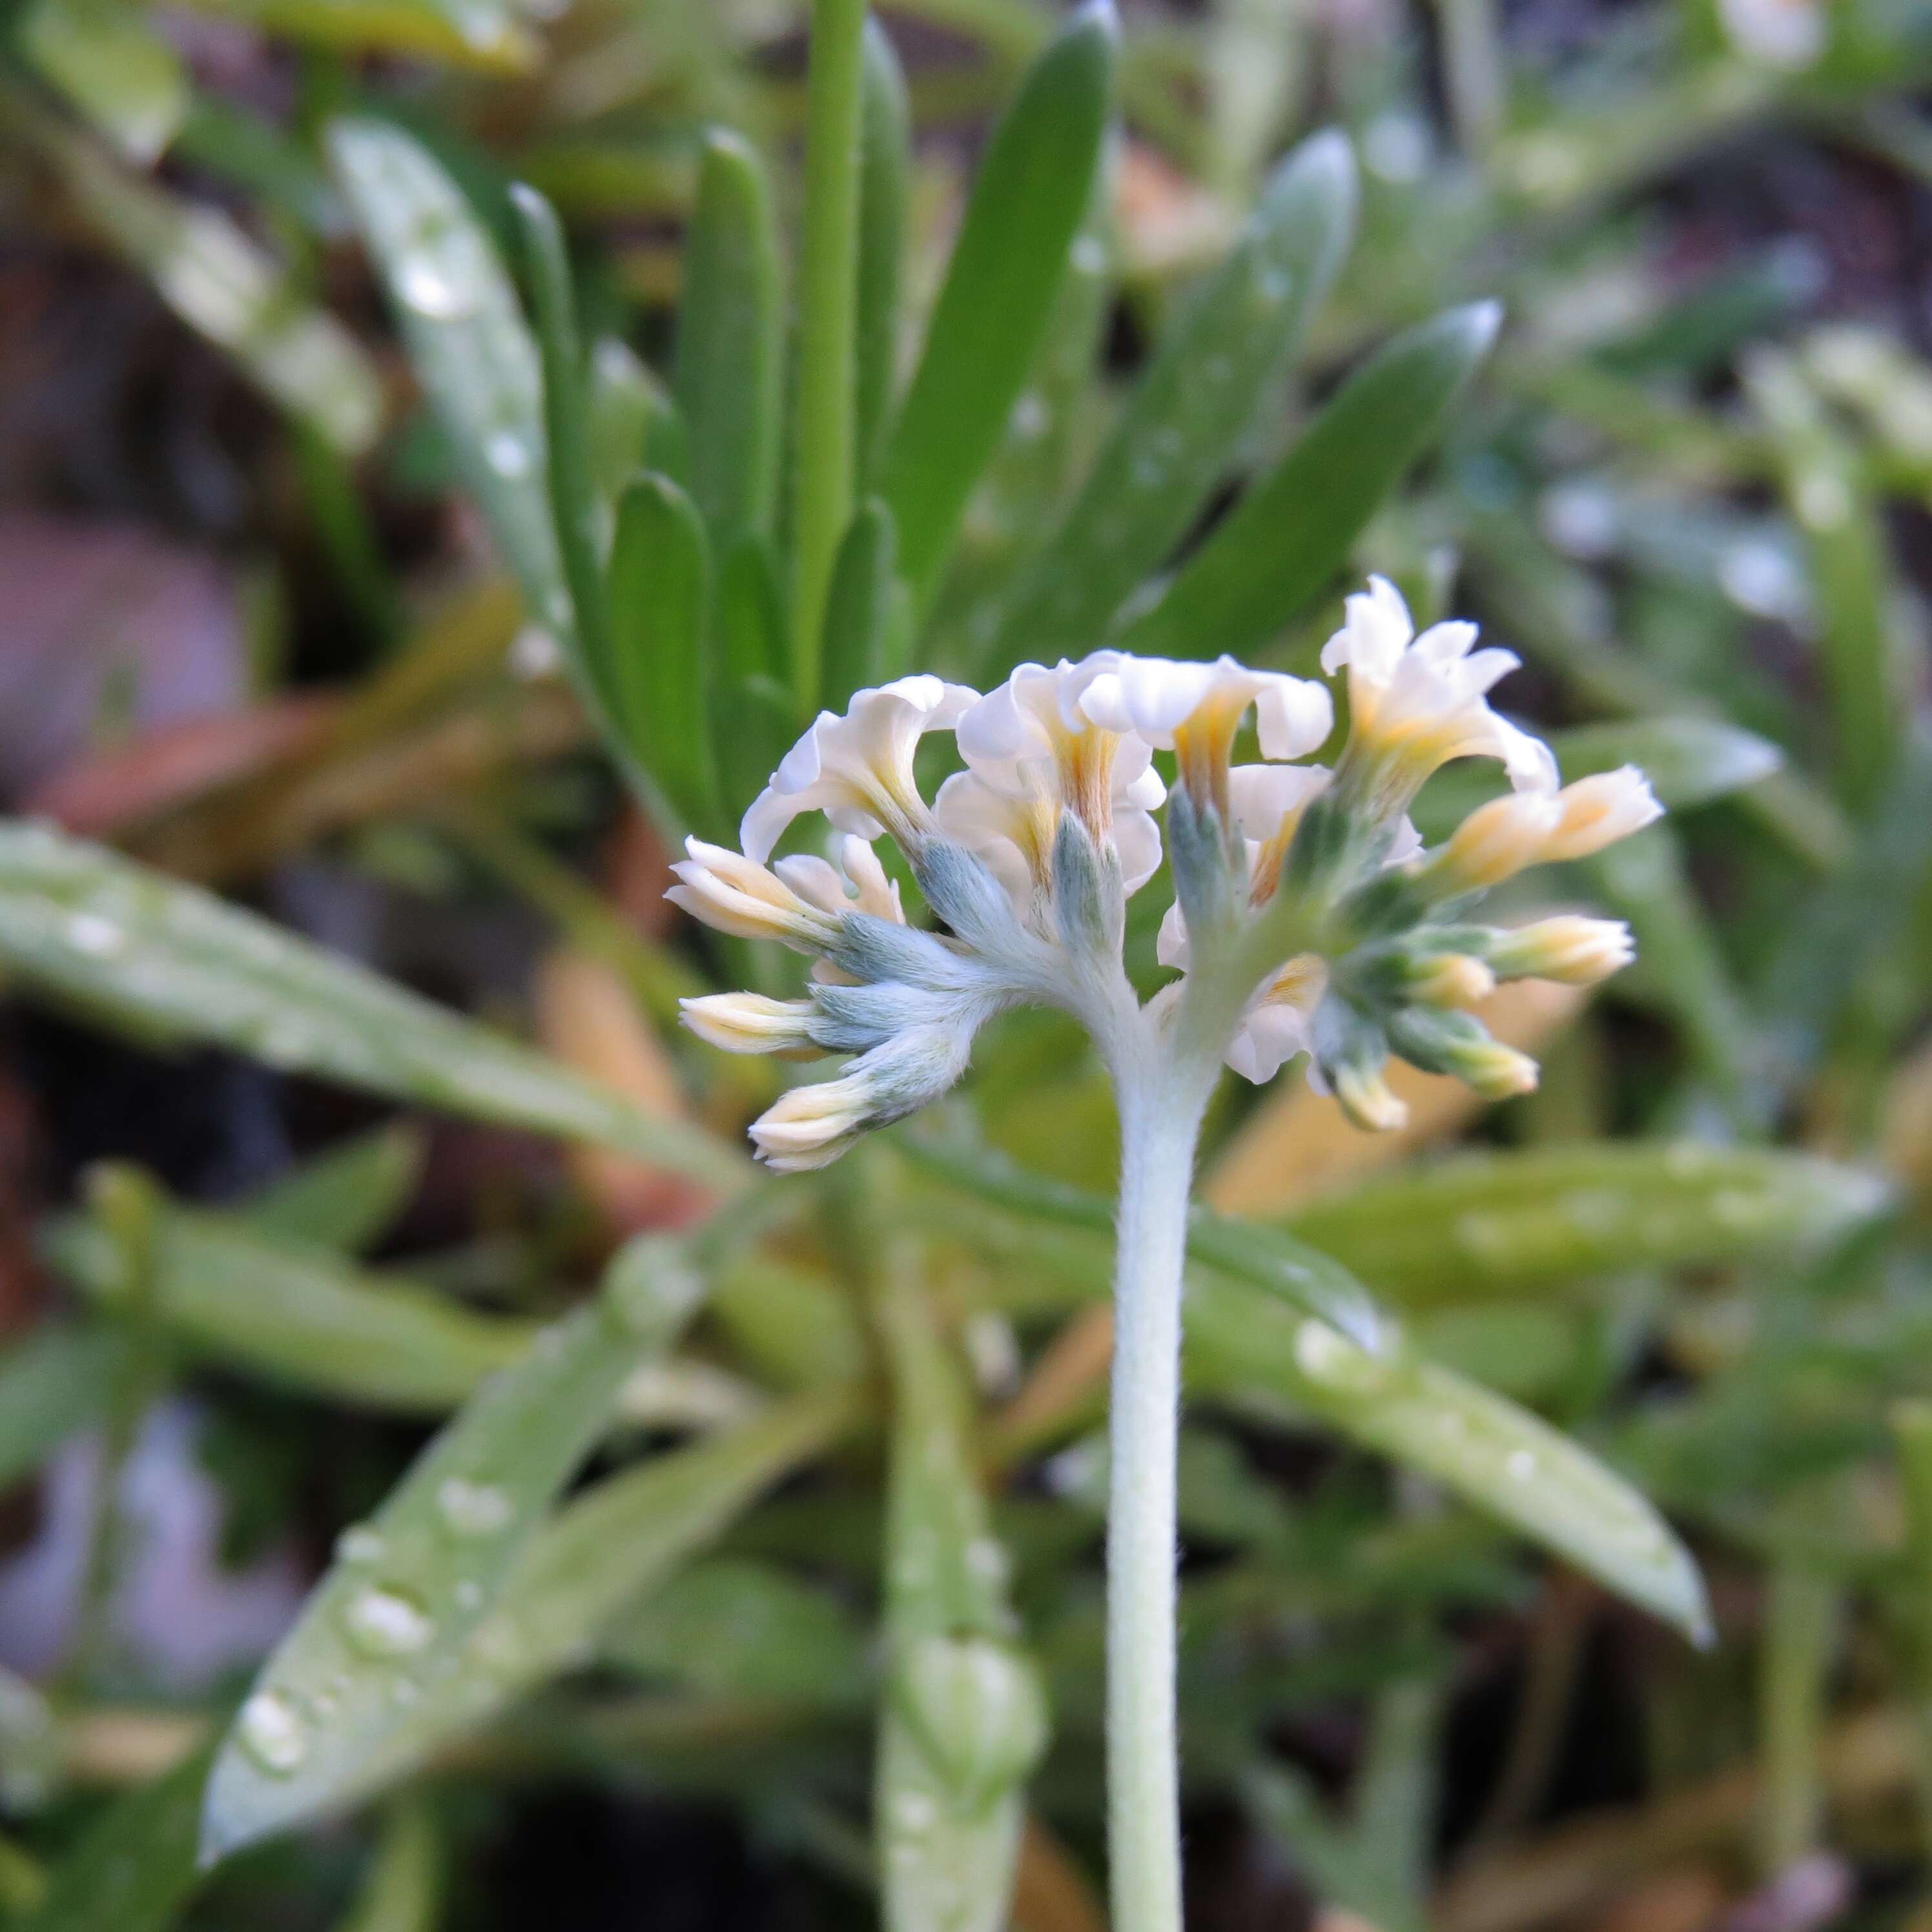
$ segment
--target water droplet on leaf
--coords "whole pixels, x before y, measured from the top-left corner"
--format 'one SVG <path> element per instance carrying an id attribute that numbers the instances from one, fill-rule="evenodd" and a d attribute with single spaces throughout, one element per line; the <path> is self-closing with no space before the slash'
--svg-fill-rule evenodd
<path id="1" fill-rule="evenodd" d="M 421 1606 L 400 1592 L 385 1587 L 371 1587 L 358 1592 L 351 1600 L 344 1614 L 347 1636 L 356 1648 L 372 1657 L 392 1658 L 407 1655 L 422 1649 L 429 1642 L 434 1628 Z"/>
<path id="2" fill-rule="evenodd" d="M 243 1748 L 264 1770 L 278 1776 L 291 1775 L 306 1759 L 309 1746 L 304 1723 L 289 1700 L 277 1691 L 266 1690 L 255 1693 L 243 1705 L 238 1716 L 238 1735 Z"/>

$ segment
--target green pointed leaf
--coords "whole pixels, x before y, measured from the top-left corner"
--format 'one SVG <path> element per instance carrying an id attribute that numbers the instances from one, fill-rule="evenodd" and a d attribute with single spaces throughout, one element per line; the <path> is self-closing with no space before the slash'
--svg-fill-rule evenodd
<path id="1" fill-rule="evenodd" d="M 854 691 L 877 686 L 895 674 L 887 668 L 896 588 L 896 532 L 890 511 L 875 497 L 860 504 L 840 546 L 827 597 L 821 699 L 826 707 L 842 711 Z"/>
<path id="2" fill-rule="evenodd" d="M 1831 1240 L 1883 1209 L 1888 1190 L 1876 1176 L 1814 1157 L 1763 1149 L 1640 1142 L 1590 1144 L 1463 1156 L 1368 1183 L 1299 1210 L 1288 1224 L 1298 1236 L 1333 1255 L 1390 1298 L 1407 1305 L 1509 1295 L 1631 1268 L 1709 1265 L 1754 1253 L 1780 1254 Z"/>
<path id="3" fill-rule="evenodd" d="M 332 316 L 303 298 L 285 271 L 218 209 L 182 200 L 144 178 L 130 176 L 69 130 L 34 118 L 26 124 L 56 163 L 89 221 L 150 279 L 166 304 L 190 326 L 231 355 L 251 383 L 344 455 L 358 456 L 373 444 L 382 426 L 381 383 L 363 350 Z"/>
<path id="4" fill-rule="evenodd" d="M 704 143 L 696 207 L 688 233 L 685 287 L 678 326 L 675 390 L 691 440 L 691 494 L 715 539 L 722 544 L 744 530 L 768 536 L 776 504 L 780 449 L 784 314 L 778 238 L 766 172 L 754 150 L 738 135 L 713 130 Z"/>
<path id="5" fill-rule="evenodd" d="M 608 1144 L 728 1187 L 741 1181 L 745 1164 L 700 1130 L 644 1113 L 627 1100 L 534 1052 L 208 894 L 40 825 L 0 821 L 0 964 L 28 986 L 148 1036 L 220 1044 L 278 1066 L 484 1120 Z"/>
<path id="6" fill-rule="evenodd" d="M 782 684 L 788 674 L 789 663 L 783 605 L 769 548 L 756 538 L 742 538 L 725 554 L 719 574 L 717 615 L 726 682 L 734 684 L 753 677 L 764 677 Z"/>
<path id="7" fill-rule="evenodd" d="M 540 1517 L 604 1428 L 626 1377 L 647 1357 L 662 1352 L 694 1312 L 704 1288 L 688 1247 L 669 1237 L 636 1238 L 612 1264 L 598 1301 L 542 1333 L 516 1364 L 486 1384 L 424 1450 L 374 1516 L 342 1540 L 334 1564 L 256 1681 L 209 1777 L 202 1827 L 202 1852 L 209 1858 L 328 1810 L 380 1781 L 413 1734 L 412 1709 L 458 1668 L 465 1644 L 499 1602 L 506 1580 Z"/>
<path id="8" fill-rule="evenodd" d="M 587 404 L 592 469 L 599 499 L 614 506 L 622 490 L 642 469 L 655 470 L 686 487 L 688 452 L 681 416 L 675 401 L 650 370 L 620 338 L 607 334 L 598 338 L 590 356 Z"/>
<path id="9" fill-rule="evenodd" d="M 436 1932 L 440 1924 L 444 1889 L 442 1851 L 432 1814 L 424 1802 L 404 1801 L 393 1808 L 361 1894 L 335 1932 Z"/>
<path id="10" fill-rule="evenodd" d="M 440 161 L 400 127 L 370 118 L 344 119 L 330 124 L 327 141 L 332 166 L 393 305 L 411 358 L 467 490 L 481 510 L 532 614 L 546 625 L 567 629 L 570 615 L 545 485 L 547 442 L 538 356 L 508 273 L 489 230 Z"/>
<path id="11" fill-rule="evenodd" d="M 867 16 L 863 47 L 856 307 L 855 319 L 854 483 L 861 494 L 871 487 L 891 412 L 897 362 L 909 187 L 913 167 L 910 119 L 904 76 L 890 38 L 874 17 Z"/>
<path id="12" fill-rule="evenodd" d="M 916 370 L 902 407 L 881 472 L 880 492 L 896 518 L 903 571 L 920 614 L 929 608 L 953 546 L 970 494 L 997 448 L 1050 320 L 1073 241 L 1087 208 L 1111 107 L 1117 36 L 1110 8 L 1085 8 L 1035 62 L 992 140 L 980 171 Z"/>
<path id="13" fill-rule="evenodd" d="M 1168 334 L 1113 424 L 1084 486 L 1054 537 L 1027 573 L 1008 610 L 997 650 L 998 662 L 1083 650 L 1100 636 L 1142 580 L 1172 551 L 1226 474 L 1342 263 L 1353 232 L 1357 196 L 1354 164 L 1346 137 L 1332 130 L 1306 142 L 1280 166 L 1230 254 Z M 1194 650 L 1224 646 L 1202 640 Z"/>
<path id="14" fill-rule="evenodd" d="M 712 669 L 706 647 L 711 571 L 705 527 L 691 498 L 666 477 L 648 474 L 630 485 L 621 499 L 610 563 L 610 683 L 620 716 L 646 770 L 686 823 L 709 829 L 721 808 L 709 730 Z"/>
<path id="15" fill-rule="evenodd" d="M 350 1255 L 368 1247 L 387 1229 L 407 1204 L 421 1179 L 428 1153 L 427 1138 L 418 1126 L 398 1121 L 352 1138 L 304 1162 L 238 1204 L 240 1216 L 256 1231 L 279 1241 L 308 1243 Z"/>
<path id="16" fill-rule="evenodd" d="M 92 1215 L 57 1222 L 46 1238 L 49 1256 L 74 1283 L 106 1306 L 118 1306 L 139 1291 L 150 1319 L 192 1349 L 294 1388 L 369 1407 L 438 1415 L 458 1405 L 488 1376 L 522 1356 L 535 1332 L 529 1322 L 474 1313 L 405 1277 L 365 1271 L 308 1242 L 276 1238 L 238 1219 L 180 1206 L 158 1200 L 143 1280 L 128 1281 L 126 1258 L 106 1224 Z"/>
<path id="17" fill-rule="evenodd" d="M 535 64 L 541 46 L 529 28 L 527 11 L 514 0 L 193 0 L 210 10 L 240 16 L 272 32 L 350 52 L 421 56 L 494 73 L 520 73 Z"/>
<path id="18" fill-rule="evenodd" d="M 46 1326 L 36 1330 L 0 1353 L 0 1492 L 35 1470 L 70 1436 L 91 1426 L 104 1414 L 127 1364 L 124 1339 L 108 1328 Z"/>
<path id="19" fill-rule="evenodd" d="M 789 1402 L 696 1445 L 656 1456 L 604 1480 L 575 1498 L 533 1537 L 506 1582 L 495 1610 L 472 1635 L 457 1666 L 431 1687 L 394 1735 L 385 1776 L 395 1778 L 518 1698 L 590 1657 L 612 1621 L 710 1543 L 767 1488 L 822 1450 L 849 1422 L 852 1400 L 844 1391 L 822 1391 Z"/>
<path id="20" fill-rule="evenodd" d="M 803 728 L 788 686 L 772 676 L 754 674 L 717 691 L 714 698 L 712 729 L 721 767 L 721 788 L 724 798 L 748 803 L 759 793 Z"/>
<path id="21" fill-rule="evenodd" d="M 188 76 L 172 46 L 156 34 L 140 14 L 118 0 L 34 0 L 18 26 L 21 46 L 38 70 L 111 139 L 126 158 L 145 168 L 158 160 L 179 130 L 189 109 Z"/>
<path id="22" fill-rule="evenodd" d="M 1415 458 L 1436 439 L 1449 412 L 1494 339 L 1501 314 L 1492 303 L 1454 310 L 1396 338 L 1354 374 L 1274 470 L 1252 485 L 1148 610 L 1126 624 L 1114 642 L 1133 652 L 1190 658 L 1225 651 L 1243 656 L 1264 646 L 1343 568 L 1356 538 Z"/>
<path id="23" fill-rule="evenodd" d="M 1354 1442 L 1438 1480 L 1461 1496 L 1701 1642 L 1708 1634 L 1708 1611 L 1695 1562 L 1647 1499 L 1576 1443 L 1505 1398 L 1402 1350 L 1372 1356 L 1286 1301 L 1244 1282 L 1226 1282 L 1214 1293 L 1190 1297 L 1186 1311 L 1186 1351 L 1194 1384 L 1312 1413 Z"/>
<path id="24" fill-rule="evenodd" d="M 1188 1257 L 1193 1267 L 1238 1278 L 1286 1297 L 1372 1351 L 1384 1344 L 1385 1325 L 1362 1282 L 1327 1252 L 1279 1229 L 1222 1216 L 1197 1204 L 1189 1216 Z M 994 1150 L 908 1136 L 899 1144 L 917 1167 L 951 1187 L 1035 1222 L 1112 1237 L 1117 1222 L 1112 1202 L 1025 1170 Z"/>
<path id="25" fill-rule="evenodd" d="M 970 1403 L 962 1375 L 936 1332 L 922 1286 L 904 1280 L 881 1291 L 877 1316 L 893 1396 L 885 1570 L 888 1694 L 881 1718 L 875 1797 L 875 1833 L 886 1922 L 900 1932 L 998 1932 L 1006 1922 L 1023 1815 L 1023 1786 L 1046 1744 L 1045 1699 L 1034 1665 L 1013 1643 L 1014 1621 L 1005 1595 L 1008 1559 L 992 1533 L 969 1442 Z"/>
<path id="26" fill-rule="evenodd" d="M 574 292 L 562 228 L 550 202 L 527 184 L 518 183 L 510 190 L 524 275 L 531 288 L 542 374 L 542 412 L 548 458 L 538 474 L 545 490 L 566 596 L 560 618 L 581 655 L 585 680 L 609 713 L 620 709 L 611 678 L 613 654 L 610 611 L 604 568 L 604 516 L 598 490 L 586 368 L 577 322 Z"/>
<path id="27" fill-rule="evenodd" d="M 18 1932 L 160 1932 L 173 1923 L 198 1883 L 196 1824 L 211 1754 L 205 1749 L 114 1802 L 56 1868 L 48 1892 L 37 1910 L 18 1922 Z"/>

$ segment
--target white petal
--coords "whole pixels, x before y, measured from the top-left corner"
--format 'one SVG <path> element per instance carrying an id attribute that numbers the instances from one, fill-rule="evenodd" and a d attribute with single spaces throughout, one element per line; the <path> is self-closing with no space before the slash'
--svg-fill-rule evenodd
<path id="1" fill-rule="evenodd" d="M 1275 836 L 1288 814 L 1301 808 L 1326 787 L 1333 775 L 1328 767 L 1316 765 L 1251 764 L 1232 767 L 1228 774 L 1230 804 L 1238 828 L 1245 838 L 1263 842 Z"/>
<path id="2" fill-rule="evenodd" d="M 1400 593 L 1387 578 L 1376 574 L 1370 578 L 1368 592 L 1351 594 L 1345 601 L 1345 623 L 1325 644 L 1320 660 L 1323 670 L 1331 674 L 1346 667 L 1374 685 L 1386 684 L 1414 634 L 1412 620 Z"/>
<path id="3" fill-rule="evenodd" d="M 1285 1063 L 1298 1053 L 1309 1050 L 1310 1042 L 1307 1016 L 1298 1008 L 1279 1001 L 1262 1001 L 1250 1010 L 1228 1050 L 1225 1060 L 1232 1070 L 1257 1085 L 1272 1079 Z"/>
<path id="4" fill-rule="evenodd" d="M 1260 747 L 1265 758 L 1280 760 L 1298 758 L 1318 748 L 1327 739 L 1334 725 L 1334 703 L 1328 689 L 1311 681 L 1271 673 L 1256 698 L 1256 723 Z"/>
<path id="5" fill-rule="evenodd" d="M 1162 966 L 1186 971 L 1190 963 L 1190 949 L 1183 916 L 1178 903 L 1171 903 L 1164 914 L 1156 939 L 1156 959 Z"/>
<path id="6" fill-rule="evenodd" d="M 1143 811 L 1118 812 L 1113 824 L 1113 836 L 1121 865 L 1124 891 L 1130 896 L 1160 869 L 1162 854 L 1160 832 L 1154 819 Z"/>

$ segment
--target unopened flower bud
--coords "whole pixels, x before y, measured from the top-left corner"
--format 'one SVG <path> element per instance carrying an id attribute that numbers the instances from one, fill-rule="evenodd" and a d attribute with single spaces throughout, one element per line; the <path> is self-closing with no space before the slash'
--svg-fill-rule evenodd
<path id="1" fill-rule="evenodd" d="M 1534 1090 L 1540 1079 L 1538 1064 L 1528 1056 L 1492 1038 L 1480 1022 L 1466 1012 L 1410 1006 L 1389 1016 L 1386 1023 L 1392 1045 L 1402 1058 L 1425 1071 L 1450 1076 L 1463 1082 L 1486 1100 L 1498 1101 Z"/>
<path id="2" fill-rule="evenodd" d="M 1560 821 L 1542 854 L 1545 862 L 1570 860 L 1590 856 L 1654 823 L 1664 813 L 1643 772 L 1634 765 L 1584 778 L 1565 788 L 1556 797 L 1562 809 Z"/>
<path id="3" fill-rule="evenodd" d="M 782 1001 L 748 992 L 685 998 L 679 1003 L 685 1026 L 708 1043 L 729 1052 L 774 1054 L 789 1058 L 810 1058 L 820 1051 L 809 1030 L 815 1010 L 811 1001 Z"/>
<path id="4" fill-rule="evenodd" d="M 680 881 L 665 896 L 702 922 L 728 934 L 748 938 L 776 939 L 805 952 L 820 952 L 832 944 L 839 931 L 837 916 L 808 904 L 764 866 L 740 854 L 693 838 L 686 840 L 688 857 L 671 868 Z"/>
<path id="5" fill-rule="evenodd" d="M 1573 915 L 1560 915 L 1500 933 L 1486 950 L 1486 956 L 1498 976 L 1509 979 L 1537 978 L 1579 986 L 1596 984 L 1629 964 L 1636 955 L 1630 928 L 1623 922 Z"/>
<path id="6" fill-rule="evenodd" d="M 1352 1061 L 1334 1070 L 1331 1080 L 1335 1097 L 1351 1121 L 1357 1126 L 1369 1132 L 1394 1132 L 1407 1125 L 1409 1108 L 1390 1088 L 1380 1066 L 1372 1066 L 1364 1061 Z"/>
<path id="7" fill-rule="evenodd" d="M 1543 859 L 1546 842 L 1561 822 L 1560 795 L 1527 791 L 1507 794 L 1478 808 L 1460 824 L 1445 846 L 1428 862 L 1419 882 L 1441 896 L 1449 897 L 1492 887 Z"/>
<path id="8" fill-rule="evenodd" d="M 874 1109 L 870 1085 L 862 1074 L 853 1073 L 836 1080 L 794 1088 L 784 1094 L 752 1126 L 749 1132 L 760 1157 L 776 1170 L 784 1172 L 805 1172 L 828 1166 L 843 1153 L 871 1122 Z"/>
<path id="9" fill-rule="evenodd" d="M 1463 1008 L 1475 1004 L 1495 990 L 1497 982 L 1496 973 L 1481 959 L 1465 952 L 1444 952 L 1420 961 L 1408 977 L 1407 990 L 1411 998 L 1426 1006 L 1448 1008 Z"/>

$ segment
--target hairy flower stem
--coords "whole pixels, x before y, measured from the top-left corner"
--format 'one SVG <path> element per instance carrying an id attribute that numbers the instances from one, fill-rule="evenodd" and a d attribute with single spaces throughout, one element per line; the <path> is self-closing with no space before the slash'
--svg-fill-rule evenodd
<path id="1" fill-rule="evenodd" d="M 1115 1292 L 1116 1334 L 1112 1368 L 1108 1546 L 1107 1719 L 1111 1882 L 1114 1932 L 1178 1932 L 1182 1923 L 1175 1690 L 1176 1487 L 1182 1281 L 1190 1192 L 1196 1138 L 1213 1076 L 1162 1054 L 1118 1071 L 1123 1146 Z"/>

